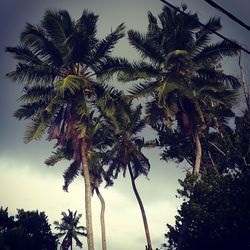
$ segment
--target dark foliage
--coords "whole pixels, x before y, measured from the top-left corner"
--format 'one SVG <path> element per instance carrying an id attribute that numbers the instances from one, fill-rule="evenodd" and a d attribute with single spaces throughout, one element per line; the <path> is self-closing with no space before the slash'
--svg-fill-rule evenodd
<path id="1" fill-rule="evenodd" d="M 52 234 L 50 226 L 48 223 L 48 219 L 44 212 L 32 211 L 25 211 L 22 209 L 20 209 L 15 217 L 9 217 L 7 209 L 3 209 L 1 206 L 0 213 L 0 249 L 5 250 L 56 250 L 58 242 L 57 237 Z"/>
<path id="2" fill-rule="evenodd" d="M 172 226 L 168 225 L 169 232 L 165 235 L 168 239 L 168 250 L 176 249 L 183 221 L 185 220 L 186 226 L 183 242 L 179 249 L 191 250 L 215 250 L 219 249 L 236 250 L 245 250 L 250 248 L 250 241 L 249 237 L 250 231 L 250 214 L 249 210 L 250 204 L 250 191 L 249 187 L 250 179 L 250 172 L 244 173 L 238 173 L 222 175 L 214 168 L 210 168 L 210 170 L 205 172 L 200 180 L 194 186 L 194 179 L 191 175 L 187 175 L 186 179 L 180 182 L 182 187 L 179 193 L 183 198 L 187 199 L 182 205 L 178 216 L 176 216 L 176 226 Z"/>

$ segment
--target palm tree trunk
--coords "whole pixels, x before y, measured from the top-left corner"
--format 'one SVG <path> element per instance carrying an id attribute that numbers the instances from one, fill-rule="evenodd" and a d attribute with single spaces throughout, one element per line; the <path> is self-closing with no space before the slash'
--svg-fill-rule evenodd
<path id="1" fill-rule="evenodd" d="M 193 175 L 199 175 L 201 162 L 202 153 L 202 149 L 198 132 L 196 128 L 195 128 L 193 132 L 193 137 L 195 142 L 196 152 L 195 163 L 193 169 Z M 184 235 L 186 232 L 188 228 L 188 223 L 184 218 L 184 220 L 181 227 L 180 231 L 180 235 L 178 241 L 177 247 L 176 250 L 180 250 L 181 249 L 184 237 Z"/>
<path id="2" fill-rule="evenodd" d="M 202 155 L 202 151 L 199 135 L 197 129 L 194 129 L 193 135 L 195 143 L 196 149 L 196 155 L 195 164 L 193 170 L 193 175 L 198 175 L 200 171 L 201 159 Z"/>
<path id="3" fill-rule="evenodd" d="M 84 141 L 83 140 L 81 153 L 82 155 L 82 164 L 84 177 L 85 191 L 85 204 L 86 218 L 87 238 L 88 250 L 94 250 L 94 242 L 93 235 L 92 220 L 91 201 L 91 194 L 92 196 L 91 187 L 90 178 L 88 162 L 87 157 L 86 149 L 86 145 Z"/>
<path id="4" fill-rule="evenodd" d="M 105 216 L 104 218 L 105 210 L 105 203 L 104 199 L 99 190 L 98 187 L 94 190 L 96 190 L 96 193 L 101 203 L 101 207 L 100 220 L 101 226 L 102 242 L 102 250 L 107 250 L 106 240 L 106 236 L 105 221 Z"/>
<path id="5" fill-rule="evenodd" d="M 133 173 L 130 164 L 128 164 L 128 169 L 130 174 L 132 186 L 134 192 L 140 208 L 144 225 L 145 232 L 147 243 L 147 250 L 151 250 L 153 249 L 152 246 L 150 234 L 148 224 L 146 215 L 144 207 L 142 201 L 138 192 L 137 189 L 133 175 Z"/>

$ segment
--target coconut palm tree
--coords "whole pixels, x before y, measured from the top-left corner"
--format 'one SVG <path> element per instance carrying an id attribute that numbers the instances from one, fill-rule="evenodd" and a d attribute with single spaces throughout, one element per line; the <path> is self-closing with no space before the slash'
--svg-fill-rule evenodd
<path id="1" fill-rule="evenodd" d="M 164 7 L 157 19 L 150 11 L 148 14 L 148 28 L 146 33 L 142 33 L 132 30 L 128 31 L 128 38 L 130 43 L 140 54 L 143 59 L 142 62 L 132 63 L 130 67 L 125 67 L 119 72 L 118 77 L 121 81 L 143 80 L 143 82 L 135 86 L 130 90 L 130 94 L 135 98 L 151 96 L 151 100 L 147 104 L 148 121 L 154 126 L 159 125 L 170 127 L 175 119 L 180 127 L 193 137 L 196 148 L 196 156 L 195 163 L 193 167 L 193 173 L 198 174 L 200 170 L 200 166 L 202 151 L 200 140 L 200 135 L 206 125 L 206 116 L 204 110 L 205 106 L 214 107 L 220 105 L 226 105 L 231 106 L 235 100 L 235 92 L 232 90 L 239 85 L 239 81 L 235 77 L 225 74 L 220 66 L 221 60 L 226 56 L 232 56 L 237 55 L 239 48 L 226 41 L 215 43 L 211 43 L 211 30 L 218 31 L 221 27 L 220 20 L 215 18 L 211 18 L 204 27 L 199 26 L 197 14 L 188 13 L 187 17 L 168 7 Z M 183 6 L 184 11 L 187 8 Z"/>
<path id="2" fill-rule="evenodd" d="M 77 211 L 73 212 L 69 210 L 67 215 L 65 212 L 62 212 L 62 217 L 61 222 L 57 221 L 54 221 L 55 229 L 59 230 L 61 232 L 56 234 L 59 238 L 64 236 L 61 247 L 64 250 L 66 250 L 70 248 L 72 250 L 73 244 L 73 240 L 75 240 L 77 247 L 78 245 L 81 249 L 82 248 L 82 244 L 78 237 L 79 236 L 87 236 L 87 230 L 86 228 L 82 226 L 78 226 L 80 218 L 81 218 L 82 214 L 77 214 Z"/>
<path id="3" fill-rule="evenodd" d="M 142 106 L 139 106 L 134 109 L 131 101 L 127 101 L 126 98 L 123 98 L 111 108 L 106 109 L 105 105 L 102 104 L 99 108 L 106 121 L 106 126 L 109 131 L 106 137 L 107 143 L 109 146 L 102 159 L 104 165 L 109 166 L 106 175 L 108 184 L 112 184 L 113 180 L 117 178 L 121 171 L 125 177 L 127 170 L 128 170 L 130 176 L 132 187 L 141 211 L 145 232 L 147 244 L 147 249 L 151 250 L 152 246 L 149 228 L 145 210 L 142 200 L 137 189 L 136 182 L 135 183 L 136 178 L 143 174 L 146 177 L 150 169 L 150 164 L 147 158 L 142 151 L 142 147 L 146 145 L 144 139 L 138 135 L 145 126 L 145 122 L 141 118 L 141 114 Z"/>
<path id="4" fill-rule="evenodd" d="M 96 75 L 101 76 L 105 74 L 105 70 L 112 66 L 113 67 L 119 59 L 114 59 L 110 57 L 111 51 L 118 40 L 124 36 L 124 24 L 120 25 L 102 40 L 96 38 L 98 16 L 91 12 L 84 10 L 80 18 L 76 21 L 72 19 L 67 11 L 63 10 L 55 11 L 47 10 L 41 22 L 38 26 L 27 24 L 20 37 L 20 46 L 12 47 L 5 48 L 7 52 L 11 53 L 18 62 L 15 70 L 6 75 L 13 80 L 22 83 L 24 93 L 20 99 L 23 104 L 14 114 L 19 119 L 29 119 L 31 122 L 27 129 L 24 140 L 28 142 L 32 140 L 39 140 L 44 133 L 48 133 L 48 140 L 57 139 L 57 145 L 65 146 L 65 143 L 71 142 L 74 150 L 74 159 L 81 162 L 84 175 L 85 187 L 85 203 L 88 249 L 93 250 L 94 246 L 92 224 L 91 201 L 91 187 L 89 174 L 88 153 L 89 138 L 86 132 L 87 131 L 89 110 L 92 102 L 104 93 L 104 86 L 94 81 Z M 108 60 L 109 64 L 105 65 Z"/>
<path id="5" fill-rule="evenodd" d="M 108 180 L 103 167 L 101 164 L 101 159 L 103 154 L 106 147 L 105 143 L 105 133 L 103 121 L 98 116 L 94 116 L 94 111 L 90 115 L 89 124 L 87 128 L 87 132 L 89 140 L 88 149 L 88 159 L 90 174 L 90 181 L 92 193 L 92 196 L 95 192 L 100 201 L 101 205 L 100 220 L 102 236 L 102 249 L 105 250 L 107 249 L 106 237 L 105 220 L 105 201 L 99 189 L 100 186 L 103 180 L 103 175 Z M 64 185 L 63 187 L 64 191 L 68 191 L 69 185 L 73 182 L 76 177 L 80 175 L 85 176 L 81 168 L 81 161 L 74 159 L 74 149 L 70 140 L 65 145 L 57 148 L 57 150 L 44 162 L 49 166 L 53 166 L 57 163 L 62 160 L 69 160 L 73 162 L 70 165 L 66 170 L 63 175 L 64 179 Z"/>

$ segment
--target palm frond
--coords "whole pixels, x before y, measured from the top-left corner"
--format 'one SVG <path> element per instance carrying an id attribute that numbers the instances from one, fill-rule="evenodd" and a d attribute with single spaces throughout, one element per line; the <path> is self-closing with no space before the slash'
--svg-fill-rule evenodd
<path id="1" fill-rule="evenodd" d="M 97 43 L 93 53 L 93 55 L 89 63 L 91 65 L 95 62 L 96 62 L 105 57 L 110 56 L 110 54 L 116 43 L 123 37 L 124 37 L 124 31 L 125 27 L 124 23 L 122 23 L 112 32 L 105 38 L 101 40 L 101 41 Z"/>
<path id="2" fill-rule="evenodd" d="M 140 83 L 136 85 L 128 91 L 134 98 L 136 98 L 144 96 L 149 96 L 154 94 L 154 92 L 159 85 L 159 81 L 152 81 L 154 82 L 150 82 Z"/>
<path id="3" fill-rule="evenodd" d="M 46 33 L 60 51 L 62 56 L 65 56 L 66 53 L 68 53 L 70 48 L 66 46 L 66 42 L 69 37 L 71 36 L 74 31 L 73 22 L 69 14 L 66 10 L 50 10 L 50 9 L 46 11 L 42 21 L 41 24 Z"/>
<path id="4" fill-rule="evenodd" d="M 79 174 L 80 169 L 81 165 L 82 164 L 78 161 L 73 161 L 64 173 L 63 175 L 64 179 L 64 184 L 63 189 L 64 191 L 68 191 L 68 188 L 69 186 Z"/>
<path id="5" fill-rule="evenodd" d="M 64 159 L 65 159 L 65 150 L 62 148 L 56 148 L 58 149 L 54 152 L 51 152 L 54 154 L 45 160 L 45 164 L 49 166 L 53 166 L 59 162 L 60 161 Z"/>
<path id="6" fill-rule="evenodd" d="M 89 40 L 89 46 L 91 50 L 97 42 L 97 39 L 95 38 L 97 31 L 97 27 L 98 15 L 96 15 L 92 12 L 86 9 L 84 9 L 80 18 L 77 22 L 77 27 L 78 29 L 82 34 L 85 37 Z"/>
<path id="7" fill-rule="evenodd" d="M 32 50 L 34 54 L 40 58 L 43 62 L 48 64 L 53 65 L 56 67 L 63 65 L 63 60 L 60 52 L 57 47 L 53 44 L 53 42 L 48 39 L 42 28 L 38 26 L 36 27 L 30 24 L 26 24 L 26 26 L 24 30 L 21 34 L 20 39 L 22 44 Z"/>
<path id="8" fill-rule="evenodd" d="M 159 64 L 163 62 L 164 62 L 164 58 L 160 51 L 159 52 L 159 48 L 154 46 L 147 38 L 146 35 L 140 34 L 142 33 L 135 31 L 132 30 L 128 31 L 128 38 L 131 45 L 136 48 L 143 58 L 148 58 L 152 60 L 155 64 Z"/>
<path id="9" fill-rule="evenodd" d="M 33 53 L 30 49 L 26 47 L 21 45 L 22 46 L 10 47 L 6 47 L 5 51 L 12 54 L 14 58 L 21 62 L 26 63 L 29 65 L 38 65 L 42 63 L 42 62 L 38 56 Z"/>
<path id="10" fill-rule="evenodd" d="M 131 67 L 129 67 L 125 70 L 119 73 L 118 76 L 118 80 L 123 82 L 134 81 L 140 79 L 150 80 L 148 79 L 159 77 L 159 76 L 161 73 L 161 72 L 160 68 L 154 66 L 148 63 L 142 61 L 140 62 L 135 62 L 131 64 Z"/>
<path id="11" fill-rule="evenodd" d="M 73 235 L 73 239 L 76 241 L 76 245 L 81 248 L 82 248 L 82 244 L 80 240 L 78 239 L 77 235 Z"/>
<path id="12" fill-rule="evenodd" d="M 194 62 L 199 63 L 211 62 L 214 60 L 220 60 L 224 58 L 225 56 L 229 56 L 231 57 L 237 55 L 240 49 L 239 46 L 233 44 L 225 40 L 221 42 L 219 42 L 219 43 L 207 46 L 202 49 L 199 54 L 198 54 L 193 58 Z"/>
<path id="13" fill-rule="evenodd" d="M 41 119 L 38 118 L 34 120 L 27 126 L 26 131 L 24 137 L 24 143 L 28 143 L 33 140 L 40 140 L 43 135 L 45 132 L 47 128 L 47 123 Z"/>
<path id="14" fill-rule="evenodd" d="M 135 180 L 139 175 L 143 174 L 143 175 L 147 176 L 150 169 L 150 165 L 149 161 L 146 156 L 139 151 L 134 148 L 133 149 L 129 155 L 130 160 L 130 164 L 131 162 L 132 164 L 131 168 L 132 166 L 133 176 Z"/>
<path id="15" fill-rule="evenodd" d="M 233 105 L 237 103 L 238 98 L 238 94 L 235 90 L 225 89 L 225 88 L 221 90 L 211 88 L 207 88 L 199 91 L 201 96 L 204 92 L 204 98 L 205 96 L 211 98 L 209 99 L 215 102 L 213 103 L 219 103 L 224 105 L 228 107 L 232 107 Z"/>
<path id="16" fill-rule="evenodd" d="M 38 102 L 44 103 L 48 103 L 53 97 L 54 96 L 53 87 L 49 86 L 46 86 L 39 85 L 35 86 L 32 86 L 28 88 L 24 88 L 25 93 L 17 100 L 26 103 L 24 104 L 40 103 Z"/>
<path id="17" fill-rule="evenodd" d="M 112 79 L 113 76 L 120 73 L 121 72 L 125 71 L 125 72 L 131 68 L 130 64 L 127 59 L 123 58 L 113 57 L 106 57 L 101 60 L 100 60 L 95 64 L 92 65 L 92 67 L 97 77 L 97 78 L 107 80 Z"/>
<path id="18" fill-rule="evenodd" d="M 158 17 L 156 17 L 151 13 L 153 12 L 148 11 L 147 15 L 148 19 L 148 24 L 147 35 L 150 40 L 155 41 L 155 37 L 156 39 L 159 35 L 161 31 L 161 30 L 158 25 L 157 18 Z"/>
<path id="19" fill-rule="evenodd" d="M 42 111 L 46 108 L 47 103 L 41 102 L 38 101 L 38 102 L 29 103 L 24 105 L 21 105 L 19 109 L 17 109 L 14 113 L 14 117 L 15 117 L 20 120 L 23 119 L 27 119 L 31 118 L 36 115 Z"/>
<path id="20" fill-rule="evenodd" d="M 64 79 L 57 82 L 56 85 L 55 85 L 59 92 L 61 96 L 64 96 L 64 92 L 67 90 L 69 90 L 72 95 L 73 95 L 78 91 L 81 89 L 81 85 L 83 85 L 89 81 L 81 77 L 73 75 L 68 75 L 68 76 L 64 78 Z"/>
<path id="21" fill-rule="evenodd" d="M 145 123 L 142 121 L 141 120 L 142 106 L 140 105 L 138 105 L 133 112 L 130 113 L 130 115 L 131 117 L 128 132 L 129 130 L 132 134 L 133 133 L 135 128 L 137 128 L 137 131 L 140 127 L 140 129 L 144 128 L 141 126 Z M 139 127 L 137 126 L 140 125 Z"/>
<path id="22" fill-rule="evenodd" d="M 235 77 L 231 75 L 228 75 L 222 72 L 223 71 L 219 71 L 209 68 L 202 68 L 198 70 L 198 74 L 200 79 L 195 79 L 198 80 L 202 83 L 202 81 L 204 81 L 204 85 L 207 85 L 208 82 L 214 82 L 214 84 L 220 84 L 221 82 L 227 86 L 230 86 L 234 88 L 240 87 L 240 83 L 238 79 Z"/>
<path id="23" fill-rule="evenodd" d="M 55 78 L 59 73 L 57 69 L 52 66 L 43 64 L 41 65 L 34 65 L 30 66 L 25 64 L 19 63 L 18 63 L 15 71 L 12 71 L 6 74 L 6 76 L 14 81 L 27 84 L 35 84 L 39 83 L 43 84 L 45 83 L 48 85 L 52 85 L 53 82 Z"/>
<path id="24" fill-rule="evenodd" d="M 196 50 L 200 50 L 200 49 L 204 48 L 211 39 L 211 34 L 213 34 L 212 31 L 217 31 L 221 29 L 222 28 L 220 20 L 220 18 L 212 17 L 214 18 L 210 18 L 209 20 L 205 25 L 205 27 L 202 27 L 199 31 L 195 33 L 196 38 L 195 41 L 193 48 Z"/>

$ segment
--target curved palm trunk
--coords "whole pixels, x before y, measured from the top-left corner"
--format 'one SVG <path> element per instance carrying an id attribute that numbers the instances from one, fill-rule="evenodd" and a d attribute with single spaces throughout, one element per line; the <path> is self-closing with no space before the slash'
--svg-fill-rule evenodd
<path id="1" fill-rule="evenodd" d="M 134 192 L 140 208 L 144 225 L 145 232 L 147 243 L 147 250 L 151 250 L 153 249 L 152 246 L 150 234 L 148 224 L 146 215 L 144 207 L 136 186 L 132 171 L 130 164 L 128 164 L 128 169 L 130 174 L 132 186 Z"/>
<path id="2" fill-rule="evenodd" d="M 193 133 L 194 141 L 195 141 L 196 153 L 195 164 L 193 170 L 193 175 L 195 175 L 199 174 L 200 170 L 201 160 L 202 155 L 202 151 L 199 135 L 197 129 L 195 129 Z"/>
<path id="3" fill-rule="evenodd" d="M 91 194 L 92 196 L 91 188 L 90 177 L 89 173 L 89 169 L 86 151 L 86 145 L 83 141 L 82 146 L 82 151 L 81 149 L 82 158 L 82 165 L 84 177 L 85 191 L 85 202 L 86 222 L 87 234 L 87 238 L 88 250 L 94 250 L 94 242 L 93 235 L 92 220 L 91 201 Z"/>
<path id="4" fill-rule="evenodd" d="M 202 153 L 202 149 L 199 136 L 197 129 L 194 129 L 193 133 L 193 137 L 195 142 L 196 151 L 195 155 L 195 163 L 193 169 L 193 175 L 199 175 L 201 162 Z M 184 219 L 183 223 L 180 230 L 180 235 L 178 240 L 178 244 L 176 250 L 180 250 L 183 242 L 184 236 L 187 230 L 188 222 Z"/>
<path id="5" fill-rule="evenodd" d="M 202 153 L 202 149 L 198 132 L 197 128 L 193 128 L 192 130 L 191 128 L 193 138 L 195 143 L 195 163 L 193 167 L 193 175 L 199 175 L 201 162 Z M 184 220 L 180 229 L 180 233 L 176 250 L 180 250 L 182 246 L 184 237 L 184 235 L 186 232 L 188 228 L 188 223 L 184 218 Z M 189 127 L 189 118 L 188 116 L 184 116 L 182 117 L 184 126 Z M 184 112 L 183 114 L 185 114 Z"/>
<path id="6" fill-rule="evenodd" d="M 105 221 L 105 216 L 104 218 L 105 210 L 105 203 L 104 199 L 99 190 L 98 187 L 94 190 L 96 190 L 96 193 L 101 203 L 101 207 L 100 220 L 101 226 L 102 242 L 102 250 L 107 250 L 106 240 L 106 236 Z"/>

